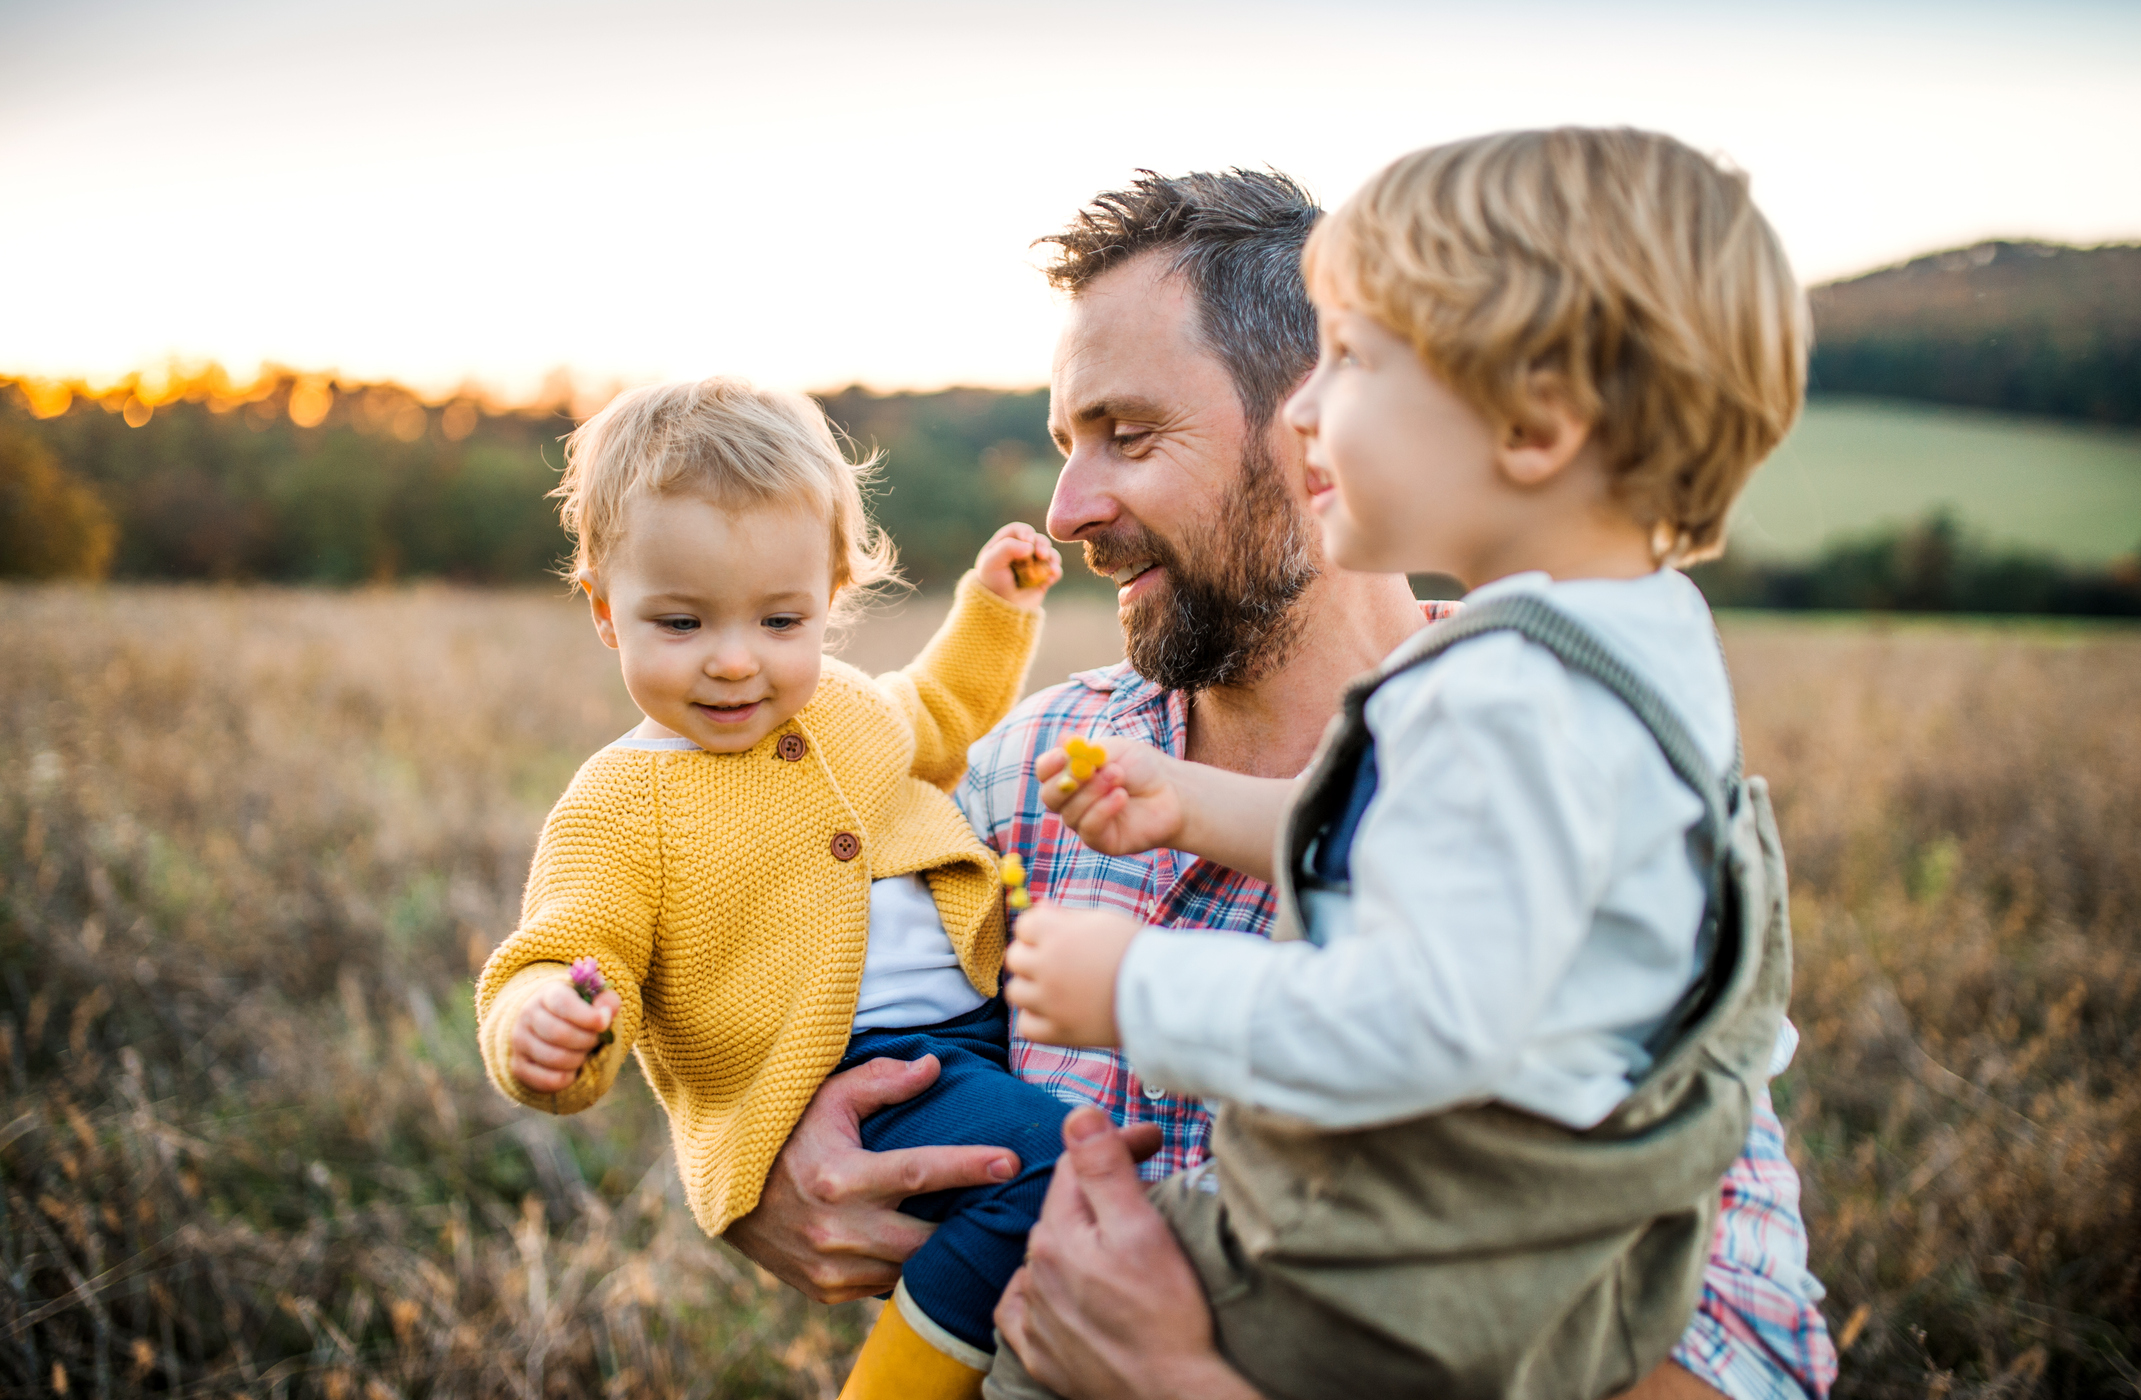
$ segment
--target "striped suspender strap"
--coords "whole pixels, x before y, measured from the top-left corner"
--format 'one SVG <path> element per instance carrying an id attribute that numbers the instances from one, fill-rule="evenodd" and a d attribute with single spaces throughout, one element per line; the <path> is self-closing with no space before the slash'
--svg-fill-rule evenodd
<path id="1" fill-rule="evenodd" d="M 1543 599 L 1529 595 L 1502 598 L 1471 606 L 1453 618 L 1430 626 L 1418 635 L 1418 645 L 1390 664 L 1377 682 L 1426 663 L 1458 643 L 1495 631 L 1512 631 L 1552 652 L 1569 670 L 1595 680 L 1622 701 L 1648 729 L 1678 777 L 1700 798 L 1705 810 L 1703 829 L 1713 861 L 1722 853 L 1729 826 L 1730 800 L 1741 779 L 1738 754 L 1722 780 L 1715 774 L 1676 709 L 1589 629 Z"/>

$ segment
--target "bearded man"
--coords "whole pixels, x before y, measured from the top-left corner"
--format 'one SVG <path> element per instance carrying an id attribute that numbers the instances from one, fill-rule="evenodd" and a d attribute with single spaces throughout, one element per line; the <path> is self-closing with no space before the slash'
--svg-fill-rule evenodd
<path id="1" fill-rule="evenodd" d="M 1055 539 L 1083 542 L 1089 566 L 1117 582 L 1127 660 L 1034 695 L 972 749 L 959 803 L 986 843 L 1026 857 L 1032 894 L 1061 904 L 1120 909 L 1144 923 L 1269 935 L 1276 909 L 1269 885 L 1172 850 L 1112 858 L 1089 850 L 1044 809 L 1032 764 L 1073 735 L 1123 735 L 1191 760 L 1257 776 L 1290 778 L 1305 768 L 1346 684 L 1451 605 L 1415 602 L 1405 578 L 1324 570 L 1306 509 L 1301 441 L 1278 421 L 1278 409 L 1315 364 L 1316 324 L 1299 271 L 1299 252 L 1319 212 L 1301 188 L 1278 174 L 1233 172 L 1140 180 L 1096 198 L 1052 244 L 1051 280 L 1070 300 L 1051 375 L 1050 430 L 1066 458 L 1047 522 Z M 1142 1083 L 1118 1053 L 1013 1041 L 1015 1071 L 1085 1109 L 1065 1122 L 1066 1151 L 1026 1269 L 998 1310 L 998 1324 L 1036 1376 L 1063 1395 L 1242 1400 L 1255 1394 L 1214 1349 L 1209 1315 L 1190 1267 L 1140 1185 L 1204 1160 L 1210 1119 L 1203 1104 Z M 924 1089 L 938 1069 L 927 1060 L 872 1062 L 826 1082 L 774 1165 L 759 1206 L 726 1233 L 740 1251 L 816 1299 L 832 1302 L 885 1292 L 931 1227 L 896 1210 L 911 1195 L 1009 1178 L 1019 1163 L 1002 1148 L 934 1147 L 872 1155 L 859 1147 L 859 1119 Z M 1726 1394 L 1740 1400 L 1825 1394 L 1836 1372 L 1780 1128 L 1765 1095 L 1743 1154 L 1723 1183 L 1723 1209 L 1699 1308 L 1681 1345 L 1636 1394 Z"/>

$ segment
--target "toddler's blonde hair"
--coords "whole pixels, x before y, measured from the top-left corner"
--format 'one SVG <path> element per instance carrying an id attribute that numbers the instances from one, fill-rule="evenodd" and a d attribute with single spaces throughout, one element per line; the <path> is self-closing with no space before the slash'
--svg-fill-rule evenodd
<path id="1" fill-rule="evenodd" d="M 1686 564 L 1721 553 L 1729 510 L 1751 473 L 1793 426 L 1803 401 L 1810 330 L 1804 299 L 1776 233 L 1750 200 L 1747 178 L 1670 137 L 1634 130 L 1569 129 L 1494 134 L 1414 152 L 1388 166 L 1315 230 L 1304 253 L 1304 272 L 1317 298 L 1352 305 L 1409 339 L 1428 367 L 1499 427 L 1525 425 L 1542 393 L 1554 394 L 1593 425 L 1619 500 L 1651 533 L 1660 562 Z"/>
<path id="2" fill-rule="evenodd" d="M 868 521 L 861 488 L 877 468 L 877 456 L 853 463 L 845 456 L 821 408 L 800 394 L 756 389 L 740 378 L 715 377 L 641 388 L 621 395 L 568 436 L 565 473 L 556 490 L 564 526 L 576 543 L 570 572 L 598 571 L 620 543 L 625 505 L 636 495 L 701 494 L 727 510 L 792 503 L 812 508 L 828 521 L 834 595 L 848 595 L 897 578 L 894 544 Z"/>

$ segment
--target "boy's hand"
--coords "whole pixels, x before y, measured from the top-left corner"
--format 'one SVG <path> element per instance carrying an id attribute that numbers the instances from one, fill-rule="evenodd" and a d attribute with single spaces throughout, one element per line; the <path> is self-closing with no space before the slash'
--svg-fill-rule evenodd
<path id="1" fill-rule="evenodd" d="M 1002 526 L 981 550 L 974 565 L 979 581 L 993 593 L 1027 610 L 1038 610 L 1048 589 L 1063 576 L 1060 558 L 1052 543 L 1024 522 Z"/>
<path id="2" fill-rule="evenodd" d="M 1119 1042 L 1113 1004 L 1117 971 L 1140 926 L 1126 915 L 1104 910 L 1071 909 L 1039 902 L 1018 917 L 1014 939 L 1005 950 L 1005 967 L 1014 975 L 1006 983 L 1005 997 L 1021 1011 L 1016 1030 L 1026 1039 L 1049 1044 L 1113 1047 Z"/>
<path id="3" fill-rule="evenodd" d="M 523 1006 L 510 1033 L 508 1070 L 515 1080 L 535 1093 L 559 1093 L 570 1086 L 601 1034 L 611 1026 L 622 1004 L 615 991 L 603 991 L 592 1004 L 582 1001 L 569 980 L 562 978 L 547 984 Z"/>
<path id="4" fill-rule="evenodd" d="M 1180 845 L 1188 805 L 1176 781 L 1181 764 L 1152 747 L 1126 738 L 1111 736 L 1094 742 L 1104 751 L 1106 761 L 1083 782 L 1077 782 L 1066 748 L 1049 749 L 1035 761 L 1045 807 L 1058 814 L 1086 845 L 1105 855 L 1120 856 Z"/>

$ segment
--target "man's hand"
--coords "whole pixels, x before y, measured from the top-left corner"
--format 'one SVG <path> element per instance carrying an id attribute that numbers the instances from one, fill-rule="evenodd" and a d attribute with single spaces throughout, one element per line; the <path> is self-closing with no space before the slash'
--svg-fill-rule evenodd
<path id="1" fill-rule="evenodd" d="M 1115 735 L 1094 741 L 1106 754 L 1106 762 L 1081 783 L 1067 772 L 1071 764 L 1065 748 L 1049 749 L 1036 760 L 1035 769 L 1045 806 L 1063 819 L 1087 846 L 1105 855 L 1119 856 L 1179 845 L 1184 826 L 1184 800 L 1174 777 L 1183 764 L 1145 744 Z"/>
<path id="2" fill-rule="evenodd" d="M 514 1079 L 533 1092 L 554 1094 L 569 1088 L 604 1030 L 608 1030 L 623 1003 L 614 991 L 604 990 L 592 1003 L 584 1002 L 569 980 L 561 978 L 545 985 L 522 1006 L 509 1035 L 508 1071 Z"/>
<path id="3" fill-rule="evenodd" d="M 912 1062 L 881 1058 L 825 1080 L 776 1158 L 754 1210 L 730 1224 L 722 1237 L 753 1261 L 817 1302 L 839 1303 L 887 1292 L 898 1279 L 901 1265 L 936 1227 L 896 1210 L 905 1198 L 938 1190 L 993 1184 L 1010 1179 L 1021 1169 L 1017 1155 L 1002 1147 L 939 1146 L 873 1153 L 860 1146 L 860 1121 L 883 1106 L 911 1099 L 935 1082 L 941 1067 L 933 1055 Z"/>
<path id="4" fill-rule="evenodd" d="M 1060 557 L 1048 538 L 1022 522 L 1003 525 L 979 551 L 974 568 L 979 582 L 995 594 L 1029 611 L 1039 609 L 1049 588 L 1063 576 Z"/>
<path id="5" fill-rule="evenodd" d="M 1137 1175 L 1130 1146 L 1097 1109 L 1079 1108 L 1064 1121 L 1065 1154 L 1058 1162 L 1039 1220 L 1029 1237 L 1028 1263 L 1014 1277 L 995 1313 L 996 1324 L 1034 1378 L 1073 1400 L 1258 1400 L 1257 1392 L 1225 1363 L 1216 1350 L 1210 1313 L 1194 1270 Z"/>
<path id="6" fill-rule="evenodd" d="M 1037 903 L 1017 917 L 1013 939 L 1005 949 L 1005 967 L 1012 975 L 1005 985 L 1005 998 L 1019 1010 L 1018 1034 L 1028 1040 L 1059 1045 L 1115 1046 L 1119 1039 L 1114 1010 L 1116 975 L 1129 945 L 1140 929 L 1137 922 L 1120 913 Z"/>

